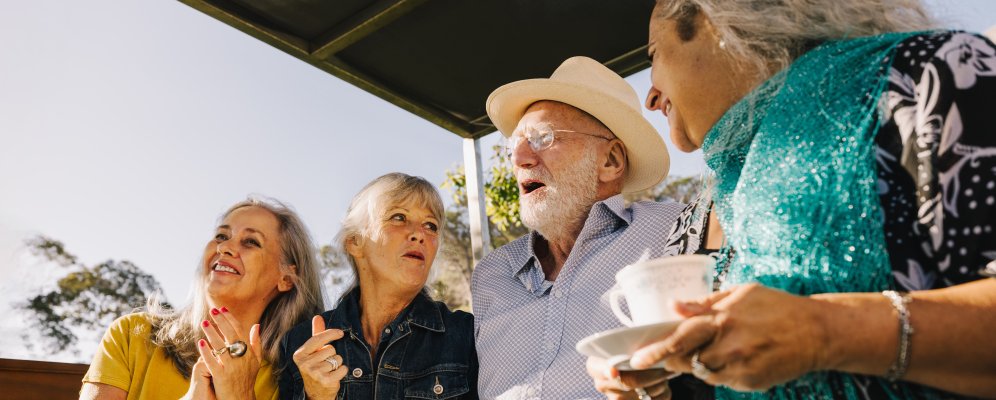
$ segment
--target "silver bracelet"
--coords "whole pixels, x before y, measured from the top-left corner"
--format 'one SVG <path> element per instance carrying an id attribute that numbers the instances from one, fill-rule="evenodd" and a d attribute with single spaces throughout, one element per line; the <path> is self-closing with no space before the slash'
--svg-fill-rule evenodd
<path id="1" fill-rule="evenodd" d="M 888 290 L 881 293 L 890 300 L 893 306 L 898 313 L 900 325 L 899 334 L 899 344 L 897 352 L 897 357 L 886 373 L 885 377 L 890 381 L 894 382 L 904 376 L 910 364 L 911 352 L 911 337 L 914 332 L 910 319 L 910 313 L 907 307 L 912 301 L 908 293 L 900 293 L 892 290 Z"/>

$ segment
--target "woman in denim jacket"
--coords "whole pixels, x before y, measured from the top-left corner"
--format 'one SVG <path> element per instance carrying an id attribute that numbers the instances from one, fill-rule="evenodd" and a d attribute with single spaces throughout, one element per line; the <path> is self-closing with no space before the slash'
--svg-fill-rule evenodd
<path id="1" fill-rule="evenodd" d="M 472 314 L 460 311 L 450 311 L 445 304 L 431 300 L 425 287 L 438 246 L 441 225 L 444 218 L 442 201 L 433 185 L 421 178 L 393 172 L 375 179 L 354 197 L 336 242 L 345 249 L 356 276 L 356 285 L 343 296 L 336 308 L 292 329 L 282 342 L 283 360 L 294 360 L 285 364 L 278 384 L 282 399 L 396 399 L 400 398 L 451 399 L 477 398 L 478 363 L 474 344 Z"/>

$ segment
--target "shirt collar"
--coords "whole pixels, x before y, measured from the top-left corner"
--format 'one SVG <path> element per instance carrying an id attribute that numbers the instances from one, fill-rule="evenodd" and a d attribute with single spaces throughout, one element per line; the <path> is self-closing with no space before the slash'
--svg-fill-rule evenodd
<path id="1" fill-rule="evenodd" d="M 435 302 L 424 291 L 420 291 L 416 296 L 411 305 L 409 306 L 410 310 L 407 317 L 408 322 L 434 332 L 445 332 L 445 328 L 439 308 Z"/>
<path id="2" fill-rule="evenodd" d="M 511 249 L 510 267 L 513 276 L 519 279 L 530 292 L 538 295 L 548 290 L 551 285 L 546 280 L 535 254 L 535 246 L 541 235 L 535 231 L 530 231 L 526 240 L 513 242 L 508 246 L 519 246 L 525 248 Z M 616 224 L 606 224 L 616 229 L 621 225 L 629 225 L 632 220 L 632 211 L 626 208 L 624 198 L 620 193 L 604 200 L 597 202 L 592 206 L 585 223 L 586 227 L 591 220 L 602 219 L 613 219 Z M 578 239 L 598 233 L 582 229 L 581 235 Z"/>
<path id="3" fill-rule="evenodd" d="M 618 194 L 596 203 L 589 214 L 589 218 L 592 218 L 596 212 L 609 212 L 619 220 L 627 225 L 631 224 L 632 220 L 632 211 L 626 207 L 624 198 L 622 194 Z"/>
<path id="4" fill-rule="evenodd" d="M 398 320 L 406 321 L 411 325 L 415 325 L 436 332 L 445 332 L 445 328 L 441 314 L 435 303 L 424 291 L 420 291 L 412 301 L 399 315 Z M 362 332 L 361 325 L 359 300 L 360 296 L 360 288 L 357 286 L 351 290 L 343 297 L 332 316 L 329 324 L 329 328 L 336 328 L 345 331 Z"/>

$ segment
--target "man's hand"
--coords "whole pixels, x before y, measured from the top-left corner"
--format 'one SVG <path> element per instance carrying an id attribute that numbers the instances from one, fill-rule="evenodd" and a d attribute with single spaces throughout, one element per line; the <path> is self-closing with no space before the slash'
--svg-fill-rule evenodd
<path id="1" fill-rule="evenodd" d="M 648 399 L 666 400 L 671 398 L 671 393 L 667 380 L 670 373 L 662 369 L 653 369 L 637 371 L 619 371 L 606 363 L 604 359 L 592 357 L 586 363 L 587 371 L 594 381 L 595 388 L 610 400 L 637 399 L 643 400 Z M 648 397 L 639 398 L 639 390 L 644 391 Z"/>

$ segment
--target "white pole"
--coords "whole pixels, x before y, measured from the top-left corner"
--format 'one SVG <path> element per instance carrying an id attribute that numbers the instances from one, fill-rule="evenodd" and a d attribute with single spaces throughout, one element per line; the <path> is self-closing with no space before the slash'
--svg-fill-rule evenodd
<path id="1" fill-rule="evenodd" d="M 480 147 L 479 139 L 464 138 L 463 142 L 464 165 L 470 233 L 474 267 L 490 250 L 490 232 L 485 207 L 483 188 L 483 178 Z"/>

